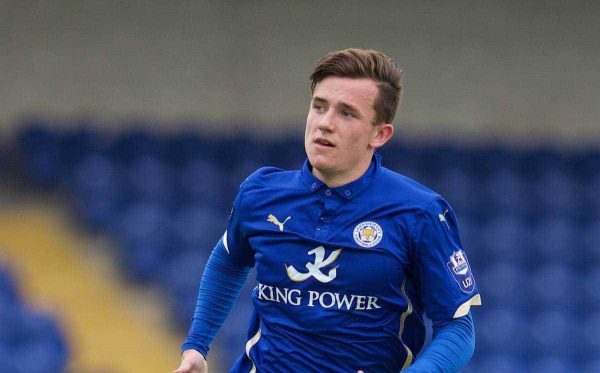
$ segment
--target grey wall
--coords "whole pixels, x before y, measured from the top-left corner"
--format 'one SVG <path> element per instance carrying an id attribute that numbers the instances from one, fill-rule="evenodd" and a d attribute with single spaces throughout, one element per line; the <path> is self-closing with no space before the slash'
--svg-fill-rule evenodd
<path id="1" fill-rule="evenodd" d="M 302 130 L 309 98 L 308 76 L 315 61 L 330 50 L 352 47 L 379 48 L 400 62 L 405 72 L 405 94 L 401 113 L 397 116 L 398 136 L 424 141 L 438 137 L 472 141 L 504 139 L 520 142 L 547 141 L 576 144 L 600 142 L 600 21 L 600 6 L 591 1 L 263 1 L 172 2 L 168 1 L 0 1 L 0 128 L 10 133 L 24 112 L 67 118 L 87 113 L 108 125 L 134 114 L 163 121 L 197 118 L 218 124 L 218 130 L 233 131 L 231 123 L 244 122 L 254 130 L 274 135 Z"/>

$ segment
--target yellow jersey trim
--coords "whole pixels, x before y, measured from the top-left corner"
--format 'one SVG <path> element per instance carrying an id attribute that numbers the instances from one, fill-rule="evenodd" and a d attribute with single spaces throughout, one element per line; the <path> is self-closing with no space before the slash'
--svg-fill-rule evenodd
<path id="1" fill-rule="evenodd" d="M 470 299 L 459 306 L 454 315 L 453 318 L 457 318 L 462 317 L 468 314 L 469 311 L 471 306 L 479 306 L 482 304 L 480 294 L 477 294 Z"/>
<path id="2" fill-rule="evenodd" d="M 251 339 L 247 341 L 245 350 L 246 352 L 247 357 L 249 358 L 253 365 L 251 371 L 250 369 L 250 373 L 255 373 L 256 371 L 256 367 L 250 356 L 249 357 L 250 350 L 253 346 L 257 344 L 261 336 L 261 329 L 259 328 L 257 332 Z"/>
<path id="3" fill-rule="evenodd" d="M 224 247 L 227 253 L 230 254 L 227 241 L 227 229 L 224 233 L 223 237 L 222 238 Z"/>
<path id="4" fill-rule="evenodd" d="M 407 307 L 406 311 L 402 313 L 400 317 L 400 321 L 399 338 L 407 353 L 407 357 L 403 365 L 402 369 L 404 369 L 412 364 L 414 359 L 413 354 L 409 347 L 402 342 L 402 335 L 404 330 L 404 326 L 406 318 L 413 312 L 413 307 L 411 302 L 409 298 L 406 293 L 405 286 L 405 280 L 401 287 L 402 293 L 407 303 Z"/>

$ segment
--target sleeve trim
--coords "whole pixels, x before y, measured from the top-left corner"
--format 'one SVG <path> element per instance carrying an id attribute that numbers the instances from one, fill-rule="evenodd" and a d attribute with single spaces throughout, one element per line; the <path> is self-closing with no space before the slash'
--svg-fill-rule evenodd
<path id="1" fill-rule="evenodd" d="M 230 254 L 229 247 L 228 249 L 227 236 L 227 231 L 226 229 L 222 238 L 223 244 L 225 249 L 228 254 Z"/>
<path id="2" fill-rule="evenodd" d="M 460 305 L 454 314 L 453 318 L 455 319 L 458 318 L 462 317 L 468 314 L 469 311 L 471 306 L 479 306 L 482 304 L 480 294 L 477 294 L 471 298 L 467 301 Z"/>

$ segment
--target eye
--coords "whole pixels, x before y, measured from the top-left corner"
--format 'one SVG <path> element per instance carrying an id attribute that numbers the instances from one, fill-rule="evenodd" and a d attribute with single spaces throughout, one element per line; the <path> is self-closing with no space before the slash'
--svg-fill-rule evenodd
<path id="1" fill-rule="evenodd" d="M 341 115 L 344 117 L 354 117 L 354 114 L 350 111 L 345 110 L 341 112 Z"/>
<path id="2" fill-rule="evenodd" d="M 319 104 L 313 104 L 313 108 L 318 112 L 323 112 L 325 109 L 323 105 Z"/>

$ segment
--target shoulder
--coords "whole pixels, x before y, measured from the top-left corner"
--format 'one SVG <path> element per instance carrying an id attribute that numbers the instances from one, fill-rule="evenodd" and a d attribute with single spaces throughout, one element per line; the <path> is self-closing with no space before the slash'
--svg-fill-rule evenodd
<path id="1" fill-rule="evenodd" d="M 289 171 L 274 167 L 263 167 L 258 169 L 247 177 L 241 184 L 236 199 L 236 203 L 239 209 L 245 213 L 249 211 L 259 211 L 264 207 L 276 200 L 288 200 L 290 195 L 296 194 L 297 191 L 302 189 L 301 187 L 302 183 L 299 170 Z"/>
<path id="2" fill-rule="evenodd" d="M 246 196 L 257 195 L 262 195 L 265 193 L 281 193 L 287 190 L 294 189 L 299 189 L 301 186 L 300 170 L 293 170 L 289 171 L 274 167 L 263 167 L 258 169 L 247 177 L 240 186 L 239 193 Z"/>
<path id="3" fill-rule="evenodd" d="M 393 203 L 412 206 L 416 211 L 424 211 L 437 201 L 444 201 L 443 196 L 415 180 L 384 167 L 381 168 L 377 185 L 378 191 L 378 195 L 387 197 Z"/>

